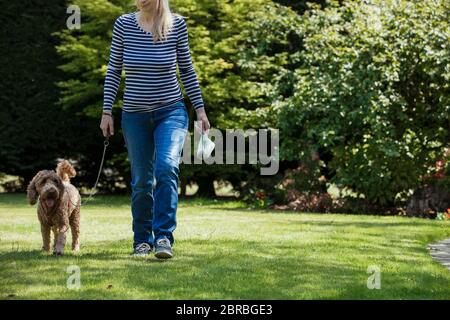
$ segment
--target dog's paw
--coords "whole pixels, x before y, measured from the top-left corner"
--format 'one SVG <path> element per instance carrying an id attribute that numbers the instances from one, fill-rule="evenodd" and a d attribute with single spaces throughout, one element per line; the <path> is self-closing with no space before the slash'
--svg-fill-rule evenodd
<path id="1" fill-rule="evenodd" d="M 61 251 L 55 251 L 54 250 L 53 255 L 60 256 L 64 255 L 63 254 L 63 252 Z"/>

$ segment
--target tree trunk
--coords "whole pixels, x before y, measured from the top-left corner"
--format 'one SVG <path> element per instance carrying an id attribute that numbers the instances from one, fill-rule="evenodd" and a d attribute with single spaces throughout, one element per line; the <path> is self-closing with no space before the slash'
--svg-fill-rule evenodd
<path id="1" fill-rule="evenodd" d="M 212 198 L 216 197 L 215 189 L 214 188 L 213 179 L 212 179 L 208 177 L 200 177 L 196 179 L 196 181 L 199 187 L 198 190 L 195 195 L 199 197 L 208 198 Z"/>
<path id="2" fill-rule="evenodd" d="M 179 197 L 182 198 L 186 197 L 186 193 L 187 185 L 186 179 L 180 179 L 180 190 L 181 188 Z"/>

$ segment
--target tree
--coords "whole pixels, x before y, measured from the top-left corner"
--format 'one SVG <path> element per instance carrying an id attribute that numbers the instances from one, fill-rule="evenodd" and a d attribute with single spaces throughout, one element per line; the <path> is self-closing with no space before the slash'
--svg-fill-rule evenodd
<path id="1" fill-rule="evenodd" d="M 225 129 L 224 122 L 220 121 L 222 115 L 228 114 L 233 107 L 255 110 L 263 104 L 268 105 L 268 99 L 259 82 L 247 76 L 248 72 L 239 65 L 241 46 L 244 34 L 235 26 L 240 25 L 244 30 L 253 28 L 252 21 L 248 19 L 248 14 L 253 11 L 263 10 L 264 6 L 272 2 L 268 0 L 240 0 L 232 3 L 222 2 L 215 3 L 204 0 L 192 0 L 180 1 L 176 0 L 171 2 L 172 10 L 187 17 L 190 47 L 193 54 L 193 61 L 201 86 L 208 115 L 213 126 L 219 129 Z M 128 0 L 107 1 L 103 0 L 78 0 L 73 3 L 80 6 L 82 14 L 82 30 L 64 30 L 57 34 L 63 43 L 56 48 L 65 61 L 60 68 L 66 73 L 67 79 L 59 83 L 62 93 L 60 105 L 66 110 L 98 120 L 101 112 L 103 83 L 107 65 L 112 28 L 115 19 L 123 13 L 135 11 Z M 188 166 L 181 169 L 183 183 L 197 182 L 201 187 L 199 194 L 211 195 L 213 180 L 229 177 L 236 172 L 236 167 L 222 165 L 220 171 L 214 166 Z M 122 176 L 129 176 L 126 152 L 115 152 L 114 158 L 107 161 L 107 166 L 114 167 L 119 176 L 113 176 L 113 180 Z M 122 103 L 121 97 L 123 88 L 123 81 L 112 112 L 118 113 Z M 190 113 L 190 120 L 194 120 L 193 110 L 186 99 Z M 232 179 L 235 186 L 239 187 L 240 179 Z M 122 140 L 118 137 L 113 137 L 115 144 Z M 90 158 L 90 154 L 82 156 L 87 162 Z M 235 175 L 245 180 L 246 174 Z"/>
<path id="2" fill-rule="evenodd" d="M 0 62 L 2 66 L 2 79 L 0 83 L 0 172 L 22 177 L 17 190 L 23 191 L 30 180 L 38 170 L 55 168 L 57 158 L 74 155 L 75 151 L 72 146 L 76 145 L 73 137 L 74 127 L 79 123 L 71 115 L 55 106 L 58 96 L 58 89 L 54 82 L 63 78 L 64 74 L 55 67 L 61 62 L 55 50 L 57 40 L 51 37 L 51 33 L 64 27 L 66 13 L 65 0 L 42 0 L 34 1 L 32 5 L 14 1 L 7 1 L 2 4 L 2 16 L 7 18 L 0 32 L 2 51 Z"/>

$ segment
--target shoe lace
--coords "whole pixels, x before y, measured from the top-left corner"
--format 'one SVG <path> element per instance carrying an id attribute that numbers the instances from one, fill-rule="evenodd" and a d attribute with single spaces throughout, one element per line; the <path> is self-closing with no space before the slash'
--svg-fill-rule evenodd
<path id="1" fill-rule="evenodd" d="M 135 251 L 139 253 L 142 253 L 149 250 L 150 248 L 150 246 L 146 243 L 142 243 L 137 245 Z"/>
<path id="2" fill-rule="evenodd" d="M 158 240 L 157 243 L 158 245 L 165 246 L 169 246 L 169 240 L 165 238 Z"/>

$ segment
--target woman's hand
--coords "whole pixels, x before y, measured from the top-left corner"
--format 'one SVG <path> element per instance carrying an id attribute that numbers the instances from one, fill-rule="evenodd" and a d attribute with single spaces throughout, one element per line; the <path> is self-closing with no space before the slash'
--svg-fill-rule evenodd
<path id="1" fill-rule="evenodd" d="M 197 121 L 201 121 L 202 125 L 202 133 L 209 130 L 210 128 L 210 124 L 207 117 L 204 106 L 201 108 L 196 109 L 197 119 Z"/>
<path id="2" fill-rule="evenodd" d="M 113 135 L 114 133 L 114 122 L 113 118 L 112 113 L 104 111 L 104 113 L 102 116 L 100 127 L 102 130 L 104 137 L 108 137 Z"/>

